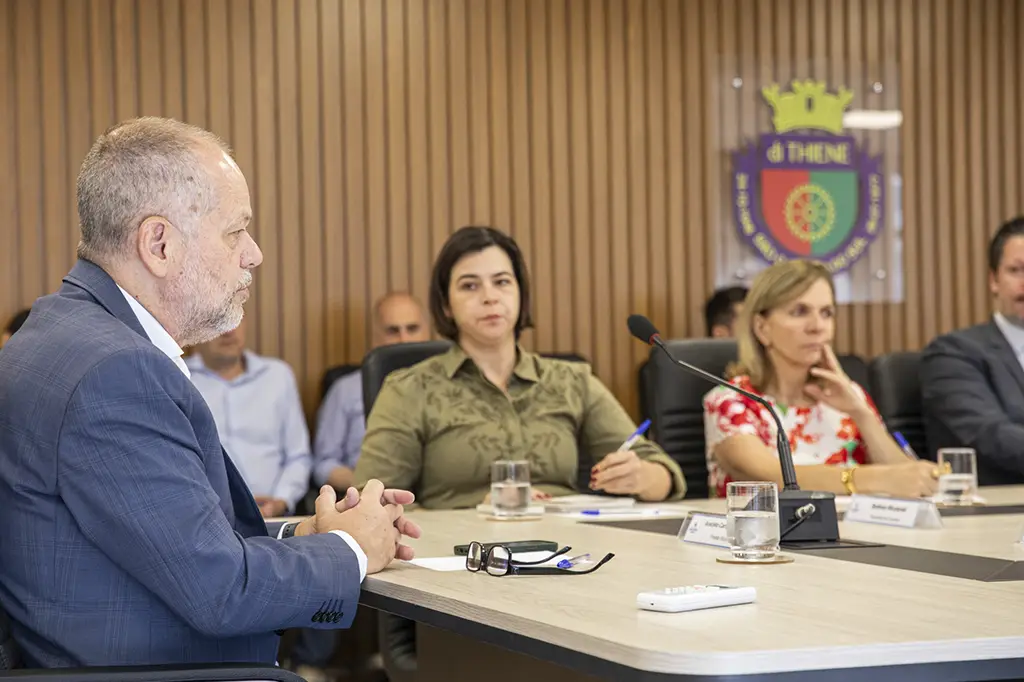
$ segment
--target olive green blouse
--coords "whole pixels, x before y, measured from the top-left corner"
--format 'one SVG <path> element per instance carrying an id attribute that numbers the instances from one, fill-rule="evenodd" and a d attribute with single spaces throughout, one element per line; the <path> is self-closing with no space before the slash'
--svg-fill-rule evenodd
<path id="1" fill-rule="evenodd" d="M 536 489 L 556 495 L 574 492 L 579 456 L 587 455 L 594 464 L 619 447 L 635 431 L 635 425 L 608 389 L 592 373 L 588 364 L 545 358 L 520 349 L 507 394 L 488 381 L 472 361 L 456 344 L 448 352 L 389 375 L 372 408 L 355 473 L 355 485 L 360 488 L 370 479 L 379 479 L 388 487 L 412 490 L 424 508 L 448 509 L 472 507 L 482 502 L 490 489 L 490 463 L 500 459 L 528 459 L 531 464 L 531 481 Z M 655 444 L 642 438 L 631 448 L 642 459 L 665 466 L 673 481 L 669 499 L 681 499 L 687 488 L 680 467 Z"/>

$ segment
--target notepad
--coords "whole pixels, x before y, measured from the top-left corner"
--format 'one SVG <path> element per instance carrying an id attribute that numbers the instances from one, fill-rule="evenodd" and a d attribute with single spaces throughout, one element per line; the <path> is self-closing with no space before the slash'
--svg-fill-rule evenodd
<path id="1" fill-rule="evenodd" d="M 585 510 L 615 510 L 628 509 L 635 506 L 636 502 L 632 497 L 613 497 L 580 494 L 557 497 L 544 502 L 544 510 L 549 513 L 575 513 Z"/>

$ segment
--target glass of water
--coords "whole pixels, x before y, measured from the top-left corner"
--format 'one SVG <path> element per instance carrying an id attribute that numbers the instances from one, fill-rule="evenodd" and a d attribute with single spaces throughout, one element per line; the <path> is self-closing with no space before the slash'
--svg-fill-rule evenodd
<path id="1" fill-rule="evenodd" d="M 745 561 L 767 561 L 773 559 L 779 551 L 780 531 L 778 508 L 778 490 L 775 482 L 729 482 L 727 486 L 727 538 L 734 559 Z"/>
<path id="2" fill-rule="evenodd" d="M 521 516 L 527 514 L 531 498 L 530 467 L 528 460 L 500 460 L 492 463 L 491 500 L 494 516 Z"/>
<path id="3" fill-rule="evenodd" d="M 946 448 L 938 450 L 938 465 L 939 469 L 938 490 L 936 501 L 942 504 L 957 506 L 968 506 L 973 504 L 977 486 L 976 455 L 974 449 L 964 448 Z"/>

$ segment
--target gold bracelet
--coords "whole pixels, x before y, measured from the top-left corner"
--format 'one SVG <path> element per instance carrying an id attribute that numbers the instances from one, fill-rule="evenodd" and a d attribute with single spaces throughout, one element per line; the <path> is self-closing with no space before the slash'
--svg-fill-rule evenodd
<path id="1" fill-rule="evenodd" d="M 848 494 L 852 495 L 856 494 L 856 487 L 853 480 L 855 468 L 846 468 L 841 471 L 841 481 Z"/>

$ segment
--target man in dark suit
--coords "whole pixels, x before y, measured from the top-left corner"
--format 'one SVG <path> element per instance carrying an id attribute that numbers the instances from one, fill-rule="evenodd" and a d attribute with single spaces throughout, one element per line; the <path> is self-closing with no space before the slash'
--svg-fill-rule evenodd
<path id="1" fill-rule="evenodd" d="M 925 349 L 921 369 L 923 408 L 930 449 L 961 446 L 976 450 L 979 485 L 1024 483 L 1024 217 L 1018 217 L 1001 226 L 989 246 L 989 287 L 994 297 L 996 313 L 985 323 L 938 337 Z"/>
<path id="2" fill-rule="evenodd" d="M 400 535 L 418 536 L 419 530 L 403 517 L 402 505 L 413 501 L 409 492 L 384 490 L 379 481 L 365 487 L 361 496 L 352 488 L 341 503 L 326 485 L 316 501 L 316 516 L 284 527 L 272 538 L 247 487 L 221 446 L 212 414 L 191 381 L 180 348 L 208 340 L 239 325 L 253 270 L 263 256 L 246 229 L 252 213 L 245 179 L 222 142 L 206 131 L 165 119 L 139 119 L 116 126 L 98 139 L 83 162 L 78 181 L 78 204 L 82 234 L 78 260 L 57 293 L 37 300 L 26 323 L 0 354 L 0 603 L 12 619 L 13 633 L 29 665 L 45 667 L 220 662 L 275 662 L 280 630 L 293 627 L 346 628 L 355 616 L 362 577 L 411 554 Z"/>

